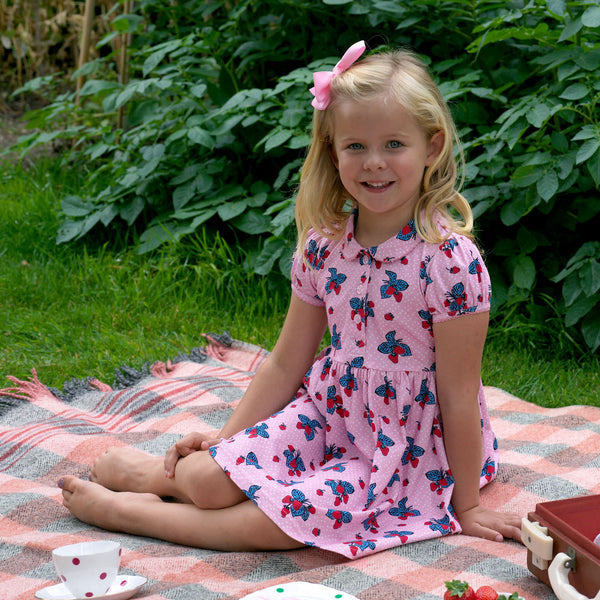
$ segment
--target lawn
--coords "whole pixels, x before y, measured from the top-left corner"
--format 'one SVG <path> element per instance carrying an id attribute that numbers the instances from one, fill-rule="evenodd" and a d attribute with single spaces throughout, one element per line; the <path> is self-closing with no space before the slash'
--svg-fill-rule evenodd
<path id="1" fill-rule="evenodd" d="M 62 169 L 56 161 L 41 159 L 27 169 L 7 161 L 0 164 L 0 375 L 1 387 L 6 384 L 5 375 L 27 378 L 34 367 L 43 383 L 60 388 L 67 379 L 94 376 L 112 384 L 115 368 L 126 365 L 138 368 L 148 361 L 171 359 L 202 344 L 201 333 L 229 331 L 233 337 L 272 348 L 287 308 L 289 286 L 246 273 L 243 267 L 244 253 L 217 233 L 205 234 L 183 244 L 174 244 L 152 255 L 139 255 L 122 240 L 92 240 L 57 246 L 54 240 L 59 224 L 58 210 L 61 197 L 85 184 L 83 171 Z M 553 351 L 552 334 L 540 345 L 538 332 L 530 341 L 521 325 L 518 332 L 503 319 L 496 319 L 491 328 L 484 360 L 483 376 L 485 384 L 500 387 L 522 398 L 544 406 L 561 406 L 569 404 L 600 404 L 600 370 L 598 357 L 575 352 L 559 353 Z"/>

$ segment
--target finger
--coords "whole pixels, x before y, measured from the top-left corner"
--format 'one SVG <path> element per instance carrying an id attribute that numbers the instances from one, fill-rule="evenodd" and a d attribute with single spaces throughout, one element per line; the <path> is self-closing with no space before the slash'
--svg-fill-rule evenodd
<path id="1" fill-rule="evenodd" d="M 165 455 L 164 463 L 165 475 L 168 478 L 173 478 L 174 474 L 175 466 L 180 456 L 178 451 L 175 445 L 170 447 L 167 451 Z"/>
<path id="2" fill-rule="evenodd" d="M 194 440 L 194 444 L 190 445 L 189 441 L 187 442 L 181 440 L 175 444 L 176 449 L 180 457 L 184 457 L 189 455 L 196 451 L 201 446 L 202 442 L 201 440 Z"/>
<path id="3" fill-rule="evenodd" d="M 223 439 L 224 438 L 216 437 L 203 441 L 202 444 L 201 449 L 203 450 L 207 450 L 211 447 L 216 445 L 220 443 Z"/>
<path id="4" fill-rule="evenodd" d="M 521 518 L 515 514 L 502 514 L 502 519 L 493 524 L 493 528 L 497 530 L 504 538 L 509 538 L 521 542 Z"/>

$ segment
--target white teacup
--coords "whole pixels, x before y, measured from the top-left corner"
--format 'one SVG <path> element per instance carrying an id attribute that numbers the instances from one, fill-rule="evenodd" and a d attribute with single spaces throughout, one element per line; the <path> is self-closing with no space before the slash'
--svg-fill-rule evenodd
<path id="1" fill-rule="evenodd" d="M 119 570 L 121 553 L 120 543 L 113 541 L 95 541 L 78 543 L 57 548 L 52 553 L 54 563 L 61 580 L 72 595 L 79 599 L 94 598 L 106 594 L 115 580 Z"/>

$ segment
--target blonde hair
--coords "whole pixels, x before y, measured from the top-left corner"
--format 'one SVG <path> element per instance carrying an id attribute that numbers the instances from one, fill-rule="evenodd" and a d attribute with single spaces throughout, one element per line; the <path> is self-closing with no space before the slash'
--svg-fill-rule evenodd
<path id="1" fill-rule="evenodd" d="M 296 223 L 298 231 L 298 249 L 302 253 L 310 228 L 326 238 L 337 239 L 343 235 L 345 222 L 356 205 L 343 186 L 330 154 L 334 136 L 333 115 L 337 105 L 343 101 L 364 101 L 383 96 L 397 102 L 411 113 L 428 138 L 442 130 L 445 143 L 435 161 L 425 170 L 420 197 L 415 207 L 414 218 L 417 233 L 426 241 L 439 244 L 447 237 L 438 228 L 437 219 L 441 216 L 450 233 L 460 233 L 472 238 L 473 218 L 469 203 L 457 190 L 457 162 L 454 156 L 454 142 L 457 146 L 460 163 L 464 166 L 464 159 L 453 120 L 445 101 L 422 62 L 411 52 L 402 50 L 370 55 L 334 78 L 331 83 L 331 102 L 325 110 L 315 110 L 313 116 L 312 143 L 303 166 L 296 201 Z"/>

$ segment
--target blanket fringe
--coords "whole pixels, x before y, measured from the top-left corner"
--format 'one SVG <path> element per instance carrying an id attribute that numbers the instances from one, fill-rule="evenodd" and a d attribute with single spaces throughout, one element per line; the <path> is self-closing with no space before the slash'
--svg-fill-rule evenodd
<path id="1" fill-rule="evenodd" d="M 158 361 L 152 363 L 147 361 L 139 368 L 135 368 L 125 365 L 115 369 L 115 377 L 112 387 L 93 377 L 81 378 L 74 378 L 65 382 L 62 391 L 54 387 L 47 387 L 39 381 L 36 371 L 32 368 L 32 376 L 30 381 L 23 381 L 11 376 L 6 376 L 16 387 L 0 389 L 0 413 L 3 407 L 8 409 L 15 404 L 10 400 L 30 400 L 41 394 L 50 395 L 66 403 L 70 403 L 83 394 L 93 391 L 109 392 L 115 390 L 121 390 L 135 385 L 149 377 L 162 377 L 171 370 L 175 364 L 183 362 L 203 363 L 208 359 L 207 347 L 195 347 L 188 353 L 182 353 L 172 360 L 165 363 Z M 201 335 L 207 341 L 209 346 L 231 347 L 233 340 L 228 331 L 221 334 L 210 333 Z"/>
<path id="2" fill-rule="evenodd" d="M 35 369 L 32 369 L 32 375 L 30 380 L 20 380 L 12 376 L 7 376 L 7 379 L 17 386 L 16 387 L 0 389 L 0 398 L 8 398 L 16 400 L 30 400 L 42 394 L 46 395 L 55 396 L 51 389 L 40 382 Z"/>

